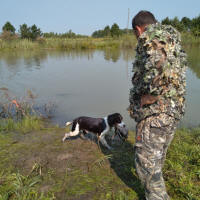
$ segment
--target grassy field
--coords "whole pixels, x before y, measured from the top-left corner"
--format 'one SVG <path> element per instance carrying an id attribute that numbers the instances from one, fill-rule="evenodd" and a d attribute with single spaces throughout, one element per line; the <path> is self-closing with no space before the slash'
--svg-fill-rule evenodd
<path id="1" fill-rule="evenodd" d="M 137 42 L 136 39 L 133 35 L 124 35 L 118 38 L 91 38 L 93 37 L 84 38 L 41 38 L 35 41 L 33 41 L 26 39 L 14 39 L 9 41 L 0 39 L 0 50 L 13 49 L 48 49 L 69 50 L 74 50 L 95 49 L 115 48 L 128 49 L 134 49 Z M 184 33 L 182 35 L 182 41 L 183 45 L 187 46 L 196 45 L 200 45 L 200 38 L 198 37 L 194 37 L 193 35 Z"/>
<path id="2" fill-rule="evenodd" d="M 109 151 L 103 148 L 99 148 L 95 142 L 90 140 L 83 140 L 79 138 L 62 143 L 61 139 L 66 131 L 66 128 L 53 127 L 48 123 L 40 121 L 36 118 L 30 118 L 20 122 L 17 126 L 9 125 L 13 122 L 8 123 L 4 122 L 4 129 L 1 123 L 0 140 L 0 200 L 50 200 L 54 199 L 65 200 L 85 199 L 98 200 L 102 199 L 109 200 L 140 200 L 144 199 L 144 191 L 136 175 L 134 167 L 133 147 L 134 141 L 134 132 L 130 130 L 128 141 L 121 145 L 114 144 L 114 151 Z M 200 194 L 200 128 L 196 128 L 191 130 L 185 129 L 177 130 L 175 137 L 171 146 L 170 146 L 164 168 L 164 175 L 168 192 L 173 200 L 199 200 Z"/>
<path id="3" fill-rule="evenodd" d="M 182 44 L 187 47 L 188 46 L 199 46 L 200 44 L 200 37 L 196 37 L 190 34 L 186 33 L 182 33 Z"/>
<path id="4" fill-rule="evenodd" d="M 27 39 L 16 39 L 9 41 L 4 40 L 0 39 L 0 50 L 11 49 L 41 49 L 39 48 L 46 49 L 55 49 L 70 50 L 77 49 L 75 50 L 84 49 L 92 49 L 113 48 L 132 48 L 136 43 L 136 38 L 131 35 L 126 35 L 120 38 L 94 38 L 90 37 L 86 38 L 77 38 L 73 39 L 63 38 L 42 38 L 36 41 L 32 41 Z"/>

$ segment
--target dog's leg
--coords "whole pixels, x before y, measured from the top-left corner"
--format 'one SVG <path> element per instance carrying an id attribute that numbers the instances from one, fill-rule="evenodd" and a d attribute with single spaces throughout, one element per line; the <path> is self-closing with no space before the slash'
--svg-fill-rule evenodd
<path id="1" fill-rule="evenodd" d="M 116 126 L 114 129 L 114 133 L 112 137 L 112 141 L 114 139 L 117 134 L 116 131 Z"/>
<path id="2" fill-rule="evenodd" d="M 88 134 L 90 132 L 86 130 L 82 130 L 80 136 L 82 139 L 87 140 L 91 140 L 91 138 L 86 136 L 86 134 Z M 92 134 L 89 135 L 90 137 L 91 135 Z"/>
<path id="3" fill-rule="evenodd" d="M 97 142 L 99 150 L 100 148 L 100 143 L 99 145 L 100 135 L 97 135 Z"/>
<path id="4" fill-rule="evenodd" d="M 85 140 L 88 140 L 88 138 L 84 136 L 88 133 L 84 130 L 82 131 L 81 132 L 80 137 Z"/>
<path id="5" fill-rule="evenodd" d="M 101 142 L 104 146 L 106 146 L 110 151 L 112 149 L 107 143 L 105 139 L 105 136 L 108 131 L 104 131 L 104 133 L 103 131 L 99 137 Z"/>
<path id="6" fill-rule="evenodd" d="M 77 123 L 74 131 L 68 132 L 70 133 L 65 133 L 65 135 L 62 140 L 64 142 L 67 138 L 71 137 L 76 136 L 79 134 L 79 124 Z"/>
<path id="7" fill-rule="evenodd" d="M 88 140 L 82 132 L 80 135 L 80 138 L 84 140 Z"/>

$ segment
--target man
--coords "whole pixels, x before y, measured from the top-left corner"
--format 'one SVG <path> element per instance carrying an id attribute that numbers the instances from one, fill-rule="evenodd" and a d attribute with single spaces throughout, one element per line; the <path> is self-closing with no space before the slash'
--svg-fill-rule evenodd
<path id="1" fill-rule="evenodd" d="M 180 34 L 171 26 L 166 26 L 158 23 L 152 13 L 145 11 L 141 11 L 133 18 L 132 23 L 133 29 L 138 41 L 136 49 L 136 56 L 135 61 L 133 64 L 133 70 L 134 74 L 132 80 L 133 87 L 130 91 L 130 115 L 137 123 L 136 130 L 135 159 L 136 171 L 141 181 L 144 185 L 145 191 L 145 196 L 147 200 L 168 200 L 169 198 L 165 186 L 162 174 L 162 168 L 165 160 L 167 149 L 173 139 L 174 133 L 178 123 L 184 114 L 184 98 L 186 82 L 185 84 L 186 56 L 180 45 Z"/>

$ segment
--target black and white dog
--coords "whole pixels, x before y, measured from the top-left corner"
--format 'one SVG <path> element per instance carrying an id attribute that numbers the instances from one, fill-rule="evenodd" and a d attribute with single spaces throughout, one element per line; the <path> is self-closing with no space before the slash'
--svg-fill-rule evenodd
<path id="1" fill-rule="evenodd" d="M 72 136 L 77 136 L 81 131 L 84 135 L 89 132 L 96 134 L 99 139 L 103 145 L 107 147 L 108 149 L 112 149 L 111 148 L 107 143 L 105 139 L 105 136 L 108 132 L 110 130 L 113 128 L 115 129 L 115 134 L 118 134 L 121 139 L 126 139 L 128 136 L 128 131 L 123 120 L 122 122 L 123 118 L 119 113 L 115 113 L 108 116 L 104 118 L 93 118 L 84 116 L 74 119 L 73 122 L 67 122 L 66 125 L 67 126 L 72 124 L 72 127 L 70 132 L 69 133 L 65 133 L 65 135 L 62 140 L 63 140 L 63 142 L 68 138 Z"/>

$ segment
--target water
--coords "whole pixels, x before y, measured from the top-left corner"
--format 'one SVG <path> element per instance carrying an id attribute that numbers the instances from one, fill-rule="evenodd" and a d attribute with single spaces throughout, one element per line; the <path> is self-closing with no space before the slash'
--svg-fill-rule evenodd
<path id="1" fill-rule="evenodd" d="M 4 87 L 9 88 L 10 92 L 19 98 L 25 96 L 30 89 L 37 96 L 36 103 L 42 105 L 49 102 L 56 104 L 56 110 L 52 121 L 63 126 L 66 121 L 70 121 L 74 118 L 83 115 L 97 117 L 103 117 L 115 112 L 118 112 L 122 114 L 126 123 L 131 129 L 135 129 L 135 123 L 129 116 L 127 111 L 129 94 L 129 90 L 131 86 L 132 68 L 132 63 L 134 59 L 134 50 L 124 51 L 117 50 L 95 51 L 73 51 L 69 52 L 51 51 L 27 51 L 26 52 L 18 51 L 0 52 L 0 87 Z M 200 56 L 198 47 L 187 48 L 189 55 L 188 59 L 191 67 L 187 71 L 187 107 L 185 116 L 179 125 L 185 127 L 198 126 L 200 117 Z"/>

